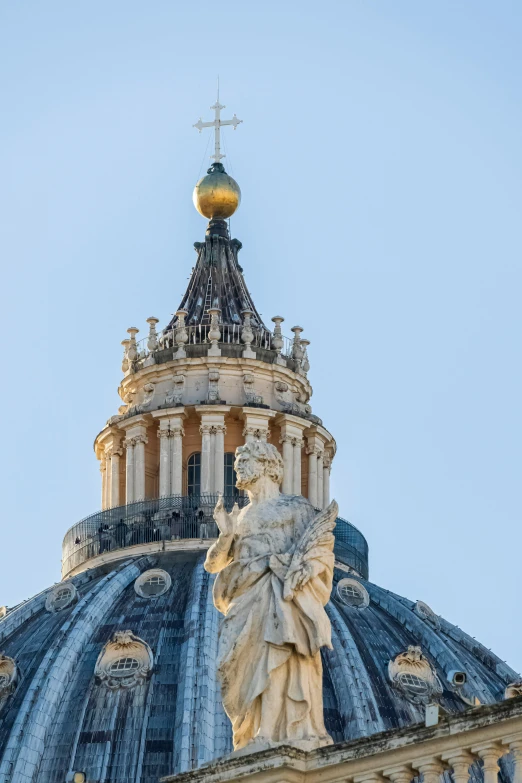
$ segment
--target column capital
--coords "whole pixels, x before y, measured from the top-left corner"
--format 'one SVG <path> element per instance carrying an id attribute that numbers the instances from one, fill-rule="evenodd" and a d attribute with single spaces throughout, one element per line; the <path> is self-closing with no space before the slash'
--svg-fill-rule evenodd
<path id="1" fill-rule="evenodd" d="M 467 763 L 469 767 L 475 760 L 474 756 L 466 749 L 455 749 L 441 754 L 441 760 L 454 768 L 455 764 L 462 764 Z"/>
<path id="2" fill-rule="evenodd" d="M 453 769 L 453 776 L 456 783 L 468 783 L 469 777 L 469 767 L 475 762 L 475 758 L 467 749 L 463 749 L 459 750 L 454 750 L 442 754 L 441 758 L 443 762 L 447 763 L 449 767 Z"/>
<path id="3" fill-rule="evenodd" d="M 368 772 L 357 775 L 353 777 L 353 783 L 385 783 L 385 778 L 381 775 L 375 772 Z"/>
<path id="4" fill-rule="evenodd" d="M 439 756 L 431 756 L 415 760 L 412 765 L 415 770 L 424 776 L 424 783 L 436 783 L 446 767 L 441 761 Z"/>
<path id="5" fill-rule="evenodd" d="M 113 455 L 122 456 L 123 450 L 121 447 L 121 438 L 118 446 L 113 445 L 105 447 L 105 457 L 110 459 Z"/>
<path id="6" fill-rule="evenodd" d="M 307 446 L 306 451 L 307 455 L 314 455 L 318 458 L 323 456 L 324 453 L 322 449 L 316 446 Z"/>
<path id="7" fill-rule="evenodd" d="M 522 732 L 507 736 L 502 738 L 502 744 L 508 746 L 511 751 L 516 751 L 522 754 Z"/>
<path id="8" fill-rule="evenodd" d="M 505 754 L 507 751 L 500 741 L 490 741 L 474 745 L 471 749 L 471 753 L 478 756 L 483 759 L 486 757 L 493 756 L 498 753 L 497 758 Z"/>
<path id="9" fill-rule="evenodd" d="M 410 765 L 400 765 L 383 770 L 383 775 L 394 783 L 410 783 L 415 775 L 413 770 Z"/>
<path id="10" fill-rule="evenodd" d="M 134 437 L 128 437 L 123 440 L 123 445 L 125 449 L 129 449 L 127 448 L 132 447 L 136 444 L 136 438 Z"/>
<path id="11" fill-rule="evenodd" d="M 242 432 L 242 436 L 246 438 L 250 436 L 256 440 L 265 441 L 269 440 L 270 436 L 269 430 L 264 428 L 257 428 L 254 426 L 247 426 L 245 425 Z"/>

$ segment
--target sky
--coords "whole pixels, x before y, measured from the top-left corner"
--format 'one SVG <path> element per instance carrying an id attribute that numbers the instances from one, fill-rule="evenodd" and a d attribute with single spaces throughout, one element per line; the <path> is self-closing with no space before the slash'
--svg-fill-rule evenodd
<path id="1" fill-rule="evenodd" d="M 117 413 L 123 339 L 130 325 L 145 331 L 149 315 L 166 324 L 180 302 L 206 223 L 192 206 L 191 193 L 211 154 L 209 135 L 191 127 L 200 116 L 209 121 L 219 73 L 225 116 L 235 113 L 244 123 L 224 133 L 227 169 L 241 185 L 243 203 L 232 219 L 232 233 L 242 241 L 241 262 L 257 308 L 269 323 L 272 315 L 284 315 L 283 330 L 301 324 L 310 343 L 312 406 L 338 441 L 331 486 L 342 513 L 364 533 L 370 546 L 370 576 L 375 583 L 414 600 L 420 599 L 493 650 L 516 670 L 522 670 L 521 565 L 522 366 L 521 362 L 522 58 L 522 4 L 514 0 L 348 0 L 178 3 L 173 0 L 41 1 L 0 4 L 0 317 L 4 340 L 2 396 L 0 603 L 12 606 L 60 579 L 61 540 L 67 528 L 100 507 L 100 475 L 91 444 L 109 416 Z"/>

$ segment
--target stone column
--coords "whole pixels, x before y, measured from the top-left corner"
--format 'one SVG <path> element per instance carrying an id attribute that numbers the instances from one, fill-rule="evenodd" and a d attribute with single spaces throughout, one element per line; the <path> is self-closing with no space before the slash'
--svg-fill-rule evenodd
<path id="1" fill-rule="evenodd" d="M 293 494 L 297 495 L 301 495 L 301 450 L 303 446 L 303 440 L 300 438 L 293 438 Z"/>
<path id="2" fill-rule="evenodd" d="M 318 507 L 318 495 L 317 491 L 318 483 L 318 455 L 319 453 L 317 448 L 308 446 L 307 448 L 308 460 L 308 498 L 310 502 L 314 507 Z"/>
<path id="3" fill-rule="evenodd" d="M 514 772 L 512 780 L 512 783 L 522 783 L 522 735 L 507 737 L 508 738 L 503 739 L 503 743 L 507 744 L 512 754 L 514 761 Z"/>
<path id="4" fill-rule="evenodd" d="M 126 449 L 126 504 L 134 502 L 135 493 L 134 478 L 134 438 L 126 438 L 124 441 L 124 445 Z"/>
<path id="5" fill-rule="evenodd" d="M 139 434 L 134 438 L 135 442 L 134 451 L 134 466 L 135 470 L 134 487 L 135 501 L 140 501 L 145 499 L 145 444 L 148 442 L 145 434 Z"/>
<path id="6" fill-rule="evenodd" d="M 200 432 L 202 436 L 201 457 L 201 494 L 210 494 L 211 490 L 211 425 L 203 423 L 200 427 Z"/>
<path id="7" fill-rule="evenodd" d="M 283 481 L 283 493 L 301 495 L 301 451 L 303 444 L 302 435 L 307 426 L 308 422 L 296 416 L 289 414 L 281 414 L 276 420 L 276 424 L 280 424 L 281 430 L 281 436 L 280 441 L 283 447 L 284 476 Z"/>
<path id="8" fill-rule="evenodd" d="M 483 775 L 484 783 L 498 783 L 498 775 L 500 770 L 498 762 L 499 758 L 507 752 L 507 749 L 503 747 L 500 743 L 494 742 L 489 742 L 471 748 L 471 753 L 479 756 L 483 762 Z"/>
<path id="9" fill-rule="evenodd" d="M 282 444 L 284 471 L 282 489 L 283 494 L 293 494 L 293 451 L 294 449 L 291 436 L 284 436 L 279 440 Z"/>
<path id="10" fill-rule="evenodd" d="M 122 454 L 122 450 L 113 446 L 111 454 L 111 477 L 110 500 L 110 506 L 115 507 L 121 505 L 120 494 L 120 458 Z"/>
<path id="11" fill-rule="evenodd" d="M 104 457 L 105 461 L 105 509 L 109 509 L 111 506 L 111 451 L 110 447 L 106 448 Z"/>
<path id="12" fill-rule="evenodd" d="M 106 490 L 107 484 L 106 467 L 106 463 L 105 456 L 106 455 L 102 454 L 99 467 L 101 475 L 101 482 L 102 486 L 101 491 L 101 509 L 104 510 L 106 509 Z"/>
<path id="13" fill-rule="evenodd" d="M 182 495 L 182 439 L 184 435 L 184 430 L 180 418 L 175 421 L 171 419 L 171 487 L 170 492 L 174 495 Z"/>
<path id="14" fill-rule="evenodd" d="M 323 508 L 325 508 L 329 505 L 330 501 L 330 479 L 331 457 L 326 451 L 323 460 Z"/>
<path id="15" fill-rule="evenodd" d="M 158 437 L 160 440 L 159 472 L 159 494 L 160 498 L 166 497 L 172 494 L 171 489 L 171 446 L 170 442 L 171 432 L 168 428 L 168 421 L 160 421 L 160 427 L 157 432 Z"/>
<path id="16" fill-rule="evenodd" d="M 421 774 L 423 778 L 423 783 L 439 783 L 440 777 L 444 771 L 444 767 L 438 759 L 434 757 L 428 757 L 414 762 L 415 770 Z"/>
<path id="17" fill-rule="evenodd" d="M 321 449 L 318 454 L 317 463 L 317 505 L 319 509 L 324 508 L 323 495 L 323 463 L 324 453 Z"/>
<path id="18" fill-rule="evenodd" d="M 224 437 L 226 430 L 224 423 L 215 425 L 213 429 L 215 430 L 214 439 L 214 484 L 213 491 L 216 493 L 224 493 Z"/>
<path id="19" fill-rule="evenodd" d="M 454 783 L 468 783 L 469 779 L 469 768 L 474 760 L 473 756 L 467 751 L 463 750 L 456 750 L 442 756 L 442 760 L 448 764 L 452 768 L 453 772 Z"/>

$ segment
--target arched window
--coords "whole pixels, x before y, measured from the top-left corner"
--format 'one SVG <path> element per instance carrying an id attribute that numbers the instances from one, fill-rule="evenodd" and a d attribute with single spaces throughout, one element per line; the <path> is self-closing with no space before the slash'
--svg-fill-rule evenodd
<path id="1" fill-rule="evenodd" d="M 236 483 L 237 477 L 234 469 L 235 453 L 225 453 L 224 458 L 224 496 L 243 496 L 244 492 L 236 488 Z"/>
<path id="2" fill-rule="evenodd" d="M 201 453 L 196 452 L 189 457 L 187 465 L 187 491 L 189 496 L 201 494 Z"/>

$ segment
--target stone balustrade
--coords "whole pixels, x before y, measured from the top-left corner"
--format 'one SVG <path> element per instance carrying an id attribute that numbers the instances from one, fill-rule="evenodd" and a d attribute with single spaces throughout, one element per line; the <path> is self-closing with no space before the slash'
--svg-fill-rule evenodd
<path id="1" fill-rule="evenodd" d="M 483 783 L 497 783 L 500 764 L 504 765 L 502 779 L 511 783 L 522 783 L 522 696 L 494 704 L 481 706 L 450 717 L 444 717 L 434 726 L 417 725 L 404 729 L 389 731 L 310 752 L 286 745 L 249 755 L 246 749 L 198 770 L 163 778 L 163 783 L 226 783 L 232 781 L 263 783 L 410 783 L 421 778 L 423 783 L 440 783 L 449 772 L 454 783 L 483 780 Z"/>
<path id="2" fill-rule="evenodd" d="M 212 328 L 211 324 L 200 324 L 192 326 L 184 325 L 183 341 L 179 352 L 180 342 L 176 329 L 146 337 L 134 342 L 136 330 L 133 326 L 130 340 L 123 340 L 125 373 L 147 365 L 154 356 L 163 360 L 162 353 L 167 352 L 170 359 L 183 358 L 198 351 L 191 350 L 193 346 L 206 346 L 209 350 L 212 342 L 209 333 Z M 222 346 L 240 346 L 242 351 L 246 348 L 257 348 L 272 352 L 281 358 L 282 364 L 296 359 L 295 352 L 296 338 L 289 338 L 275 331 L 250 327 L 250 332 L 245 343 L 244 325 L 240 324 L 219 324 L 219 336 L 216 343 Z M 304 363 L 306 350 L 298 357 L 300 366 Z M 299 340 L 302 342 L 308 345 L 308 341 Z M 147 319 L 152 322 L 158 319 Z"/>

